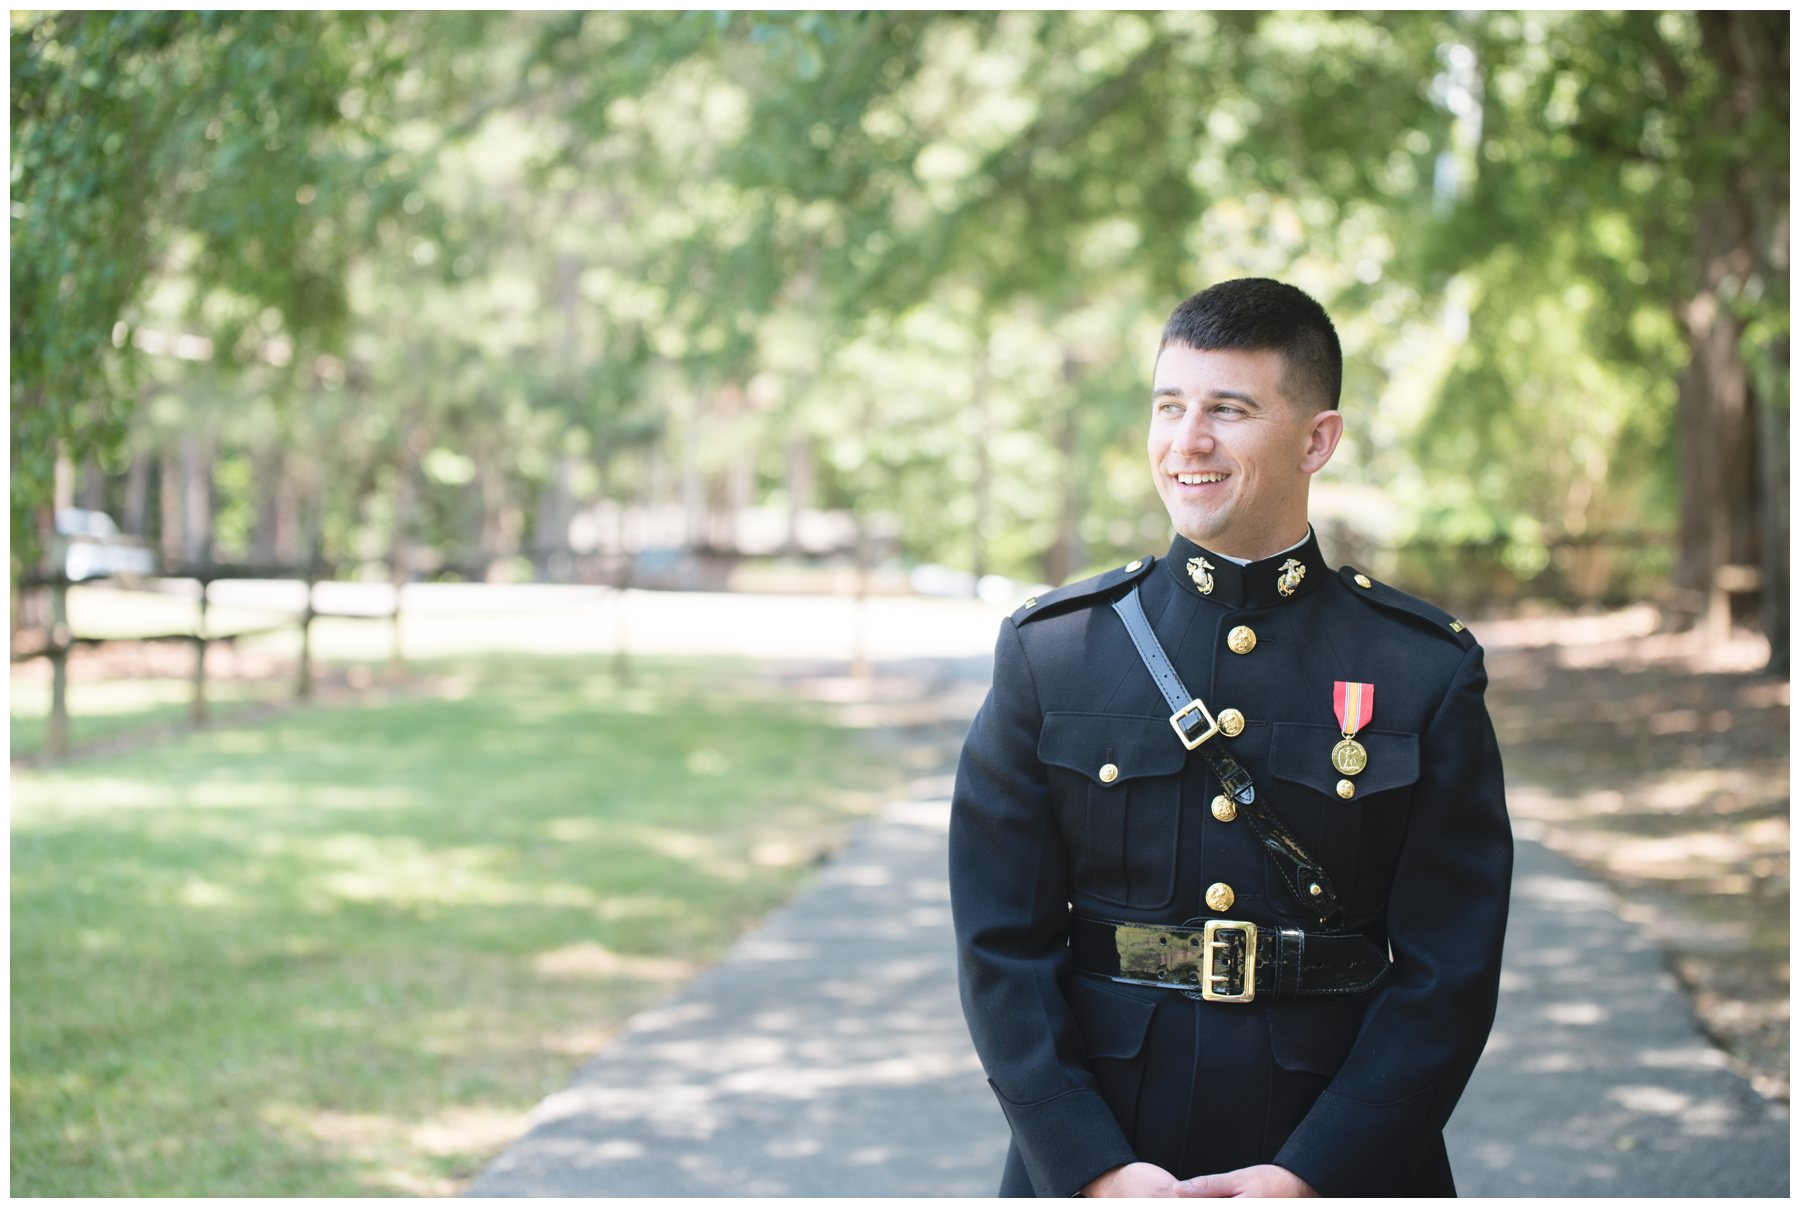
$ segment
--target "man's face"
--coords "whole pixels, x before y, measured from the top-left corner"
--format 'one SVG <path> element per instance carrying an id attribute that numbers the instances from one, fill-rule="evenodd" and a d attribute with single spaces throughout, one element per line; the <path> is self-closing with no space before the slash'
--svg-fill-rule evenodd
<path id="1" fill-rule="evenodd" d="M 1304 537 L 1309 477 L 1326 463 L 1342 431 L 1338 411 L 1314 412 L 1291 401 L 1282 389 L 1283 358 L 1276 351 L 1200 350 L 1171 342 L 1160 353 L 1155 370 L 1147 449 L 1157 489 L 1179 534 L 1216 552 L 1254 560 L 1276 552 Z"/>

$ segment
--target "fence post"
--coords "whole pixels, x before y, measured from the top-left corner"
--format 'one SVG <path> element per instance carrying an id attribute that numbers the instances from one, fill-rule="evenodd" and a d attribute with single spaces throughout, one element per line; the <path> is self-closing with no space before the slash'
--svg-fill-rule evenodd
<path id="1" fill-rule="evenodd" d="M 311 652 L 311 625 L 314 619 L 314 589 L 318 567 L 318 552 L 316 547 L 310 553 L 305 566 L 305 602 L 301 618 L 301 640 L 296 697 L 301 700 L 308 700 L 312 693 Z"/>
<path id="2" fill-rule="evenodd" d="M 394 566 L 392 572 L 393 601 L 391 619 L 392 641 L 391 646 L 390 673 L 397 677 L 404 677 L 406 673 L 402 642 L 401 598 L 405 583 L 403 564 L 396 549 Z"/>
<path id="3" fill-rule="evenodd" d="M 632 566 L 630 556 L 627 552 L 621 565 L 615 597 L 615 644 L 613 667 L 615 678 L 622 684 L 629 683 L 633 677 L 629 653 L 629 635 L 626 611 L 629 591 L 632 583 Z"/>
<path id="4" fill-rule="evenodd" d="M 197 724 L 203 724 L 207 719 L 207 709 L 205 693 L 205 664 L 208 645 L 207 622 L 209 580 L 203 571 L 196 576 L 200 591 L 194 643 L 195 657 L 193 676 L 193 694 L 191 704 L 191 718 Z"/>
<path id="5" fill-rule="evenodd" d="M 48 635 L 48 652 L 53 670 L 51 707 L 46 738 L 47 751 L 53 757 L 60 758 L 68 753 L 67 662 L 70 645 L 70 631 L 67 622 L 67 581 L 59 575 L 51 586 L 51 622 Z"/>

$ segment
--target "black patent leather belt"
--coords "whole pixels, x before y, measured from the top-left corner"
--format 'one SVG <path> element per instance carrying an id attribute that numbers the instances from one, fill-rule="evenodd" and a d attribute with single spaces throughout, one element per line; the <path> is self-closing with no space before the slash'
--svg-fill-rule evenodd
<path id="1" fill-rule="evenodd" d="M 1211 1002 L 1245 1003 L 1261 998 L 1285 999 L 1362 993 L 1376 986 L 1391 966 L 1383 946 L 1357 932 L 1326 933 L 1221 919 L 1195 925 L 1155 926 L 1114 922 L 1072 915 L 1070 945 L 1074 970 L 1125 983 L 1175 989 Z"/>

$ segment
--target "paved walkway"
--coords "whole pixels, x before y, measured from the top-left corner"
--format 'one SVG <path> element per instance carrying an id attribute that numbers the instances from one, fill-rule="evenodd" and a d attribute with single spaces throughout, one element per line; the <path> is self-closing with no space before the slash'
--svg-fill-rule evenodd
<path id="1" fill-rule="evenodd" d="M 945 865 L 950 763 L 962 725 L 980 694 L 961 665 L 931 677 L 945 712 L 914 731 L 938 752 L 940 772 L 916 780 L 909 795 L 863 825 L 815 881 L 673 1001 L 642 1014 L 532 1114 L 529 1131 L 486 1170 L 470 1193 L 479 1196 L 987 1196 L 997 1185 L 1007 1129 L 970 1048 L 957 1001 Z M 1788 1112 L 1758 1096 L 1703 1037 L 1656 950 L 1620 919 L 1608 889 L 1536 843 L 1521 839 L 1499 1017 L 1488 1052 L 1449 1128 L 1451 1155 L 1464 1196 L 1785 1196 L 1788 1188 Z"/>

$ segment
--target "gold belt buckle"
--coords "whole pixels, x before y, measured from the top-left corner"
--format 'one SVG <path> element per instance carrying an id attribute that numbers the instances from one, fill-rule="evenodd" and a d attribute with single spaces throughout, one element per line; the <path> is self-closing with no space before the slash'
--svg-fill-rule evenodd
<path id="1" fill-rule="evenodd" d="M 1177 735 L 1187 749 L 1191 751 L 1219 732 L 1219 724 L 1201 700 L 1196 698 L 1170 716 L 1169 720 Z M 1205 732 L 1190 741 L 1180 722 L 1183 718 L 1197 712 L 1207 721 L 1209 727 Z"/>
<path id="2" fill-rule="evenodd" d="M 1254 923 L 1220 919 L 1207 921 L 1203 928 L 1201 995 L 1205 1001 L 1241 1003 L 1254 1001 L 1255 996 L 1255 973 L 1258 932 Z M 1228 941 L 1218 938 L 1220 932 L 1240 932 L 1244 937 L 1241 992 L 1220 991 L 1216 986 L 1222 979 L 1229 987 L 1230 973 L 1215 972 L 1214 959 L 1216 950 L 1229 946 Z"/>

